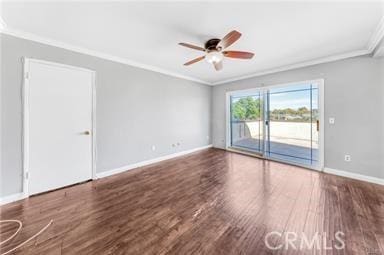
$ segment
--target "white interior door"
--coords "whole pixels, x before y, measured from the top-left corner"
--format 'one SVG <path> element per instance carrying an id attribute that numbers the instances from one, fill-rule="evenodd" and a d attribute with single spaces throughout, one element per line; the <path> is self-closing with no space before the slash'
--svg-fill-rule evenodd
<path id="1" fill-rule="evenodd" d="M 25 136 L 24 140 L 26 181 L 29 195 L 36 194 L 92 179 L 93 167 L 93 120 L 92 116 L 93 110 L 93 91 L 94 73 L 88 70 L 42 61 L 27 59 L 25 65 L 26 78 L 24 91 L 25 99 Z"/>

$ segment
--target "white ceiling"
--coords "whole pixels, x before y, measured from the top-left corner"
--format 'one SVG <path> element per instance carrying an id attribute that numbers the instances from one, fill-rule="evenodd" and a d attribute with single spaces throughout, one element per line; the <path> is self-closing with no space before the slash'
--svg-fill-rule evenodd
<path id="1" fill-rule="evenodd" d="M 208 83 L 219 83 L 229 79 L 238 78 L 278 68 L 335 56 L 360 54 L 368 50 L 369 43 L 377 28 L 384 14 L 383 2 L 254 2 L 211 2 L 207 3 L 187 2 L 155 2 L 151 3 L 129 2 L 39 2 L 13 2 L 5 1 L 2 8 L 2 16 L 9 30 L 20 31 L 83 48 L 153 67 L 158 70 L 204 81 Z M 201 45 L 210 38 L 220 38 L 233 29 L 240 31 L 244 35 L 228 49 L 250 51 L 256 54 L 252 60 L 242 60 L 224 59 L 224 70 L 218 72 L 204 60 L 188 67 L 183 66 L 184 62 L 202 55 L 201 52 L 179 46 L 177 42 L 186 42 Z"/>

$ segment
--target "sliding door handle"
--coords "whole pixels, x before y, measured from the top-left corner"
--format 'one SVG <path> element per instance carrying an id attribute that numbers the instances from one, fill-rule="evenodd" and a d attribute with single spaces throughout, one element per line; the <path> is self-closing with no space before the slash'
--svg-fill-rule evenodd
<path id="1" fill-rule="evenodd" d="M 316 123 L 316 128 L 318 132 L 319 130 L 319 120 L 317 120 Z"/>

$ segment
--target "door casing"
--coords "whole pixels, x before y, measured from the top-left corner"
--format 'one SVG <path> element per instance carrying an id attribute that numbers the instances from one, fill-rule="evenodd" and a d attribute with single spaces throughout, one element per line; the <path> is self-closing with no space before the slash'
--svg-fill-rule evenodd
<path id="1" fill-rule="evenodd" d="M 266 159 L 294 165 L 319 171 L 324 171 L 324 79 L 320 78 L 319 79 L 309 80 L 279 84 L 270 85 L 266 86 L 264 84 L 259 87 L 249 89 L 239 90 L 230 91 L 226 92 L 226 141 L 225 146 L 226 150 L 233 151 Z M 265 91 L 266 92 L 271 89 L 303 84 L 307 84 L 310 83 L 314 83 L 318 85 L 318 89 L 319 91 L 318 96 L 319 118 L 319 163 L 318 167 L 312 167 L 307 165 L 303 165 L 298 163 L 288 162 L 273 158 L 266 157 L 264 154 L 245 152 L 231 148 L 231 126 L 230 122 L 231 118 L 231 110 L 230 97 L 234 95 L 251 95 L 257 92 L 261 91 L 265 95 Z M 265 125 L 263 125 L 264 149 L 265 149 L 266 134 Z M 265 105 L 263 105 L 263 116 L 265 117 L 266 112 Z M 265 96 L 263 97 L 265 103 Z"/>
<path id="2" fill-rule="evenodd" d="M 92 77 L 92 82 L 91 86 L 92 94 L 92 113 L 91 111 L 92 125 L 91 131 L 92 139 L 91 144 L 92 150 L 91 154 L 92 161 L 91 172 L 92 179 L 96 179 L 96 83 L 96 72 L 92 70 L 87 69 L 48 61 L 35 59 L 31 58 L 23 58 L 23 68 L 22 101 L 22 153 L 23 157 L 22 161 L 23 173 L 23 196 L 24 198 L 29 196 L 29 178 L 28 174 L 29 156 L 28 146 L 29 136 L 29 127 L 27 123 L 29 123 L 29 94 L 25 92 L 29 84 L 29 74 L 28 72 L 30 63 L 38 63 L 64 68 L 78 70 L 87 72 L 91 73 Z"/>

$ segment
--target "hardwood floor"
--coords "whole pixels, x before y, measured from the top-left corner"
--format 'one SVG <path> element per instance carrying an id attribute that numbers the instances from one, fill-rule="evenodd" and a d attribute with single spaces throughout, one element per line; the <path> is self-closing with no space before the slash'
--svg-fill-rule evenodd
<path id="1" fill-rule="evenodd" d="M 1 254 L 30 237 L 52 220 L 52 225 L 36 239 L 17 250 L 14 254 L 349 254 L 384 254 L 384 187 L 287 165 L 215 149 L 203 151 L 109 177 L 40 195 L 1 207 L 1 219 L 15 219 L 23 221 L 24 227 L 12 242 L 1 246 Z M 0 234 L 3 241 L 18 228 L 15 224 L 2 224 Z M 300 243 L 315 237 L 318 232 L 321 246 L 314 245 L 310 250 L 304 245 L 300 250 Z M 341 240 L 345 243 L 345 248 L 340 250 L 334 248 L 341 243 L 334 234 L 342 230 Z M 293 243 L 297 249 L 287 244 L 285 237 L 294 237 L 295 232 L 298 237 Z M 265 238 L 272 247 L 283 247 L 272 251 L 265 243 Z M 323 245 L 335 247 L 326 250 Z"/>

